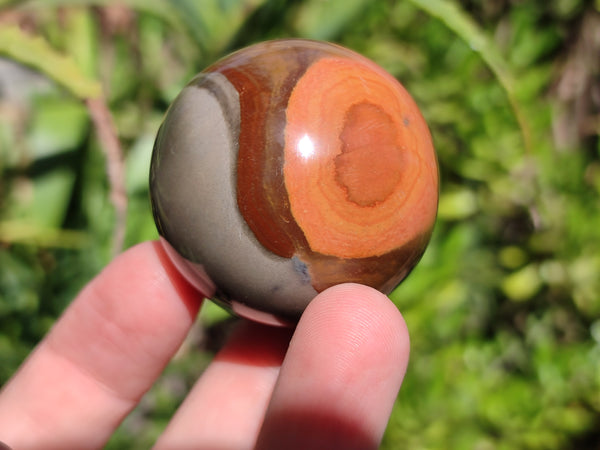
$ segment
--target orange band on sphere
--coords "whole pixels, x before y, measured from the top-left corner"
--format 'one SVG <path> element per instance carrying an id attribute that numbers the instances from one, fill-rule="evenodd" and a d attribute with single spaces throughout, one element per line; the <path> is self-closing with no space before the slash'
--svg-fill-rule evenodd
<path id="1" fill-rule="evenodd" d="M 323 58 L 310 66 L 294 88 L 288 101 L 284 156 L 284 177 L 292 214 L 303 231 L 312 251 L 344 258 L 362 258 L 381 255 L 398 248 L 429 229 L 434 222 L 437 205 L 437 165 L 429 131 L 414 101 L 399 83 L 382 69 L 367 60 L 358 61 L 339 58 Z"/>

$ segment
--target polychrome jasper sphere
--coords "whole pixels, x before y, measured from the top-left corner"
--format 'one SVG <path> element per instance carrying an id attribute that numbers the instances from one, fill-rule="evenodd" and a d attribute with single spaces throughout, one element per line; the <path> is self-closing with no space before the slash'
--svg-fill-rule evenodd
<path id="1" fill-rule="evenodd" d="M 428 128 L 412 98 L 395 78 L 371 61 L 347 49 L 332 44 L 303 40 L 279 40 L 254 45 L 224 58 L 200 73 L 182 91 L 170 107 L 157 137 L 152 158 L 150 185 L 154 217 L 164 245 L 176 266 L 206 297 L 212 298 L 239 315 L 267 323 L 294 323 L 317 293 L 333 285 L 346 282 L 362 283 L 388 293 L 409 273 L 424 252 L 434 224 L 438 198 L 438 167 Z"/>

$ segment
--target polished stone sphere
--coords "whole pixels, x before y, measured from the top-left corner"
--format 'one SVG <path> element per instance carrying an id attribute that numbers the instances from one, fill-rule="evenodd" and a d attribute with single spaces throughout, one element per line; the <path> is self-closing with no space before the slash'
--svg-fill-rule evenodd
<path id="1" fill-rule="evenodd" d="M 317 293 L 338 283 L 353 282 L 372 286 L 387 294 L 408 274 L 422 256 L 431 235 L 436 215 L 438 198 L 438 168 L 429 130 L 413 99 L 398 81 L 373 62 L 348 49 L 328 43 L 295 39 L 260 43 L 231 54 L 197 75 L 172 103 L 157 136 L 152 157 L 150 188 L 154 217 L 164 245 L 175 265 L 202 293 L 239 315 L 265 323 L 294 323 Z"/>

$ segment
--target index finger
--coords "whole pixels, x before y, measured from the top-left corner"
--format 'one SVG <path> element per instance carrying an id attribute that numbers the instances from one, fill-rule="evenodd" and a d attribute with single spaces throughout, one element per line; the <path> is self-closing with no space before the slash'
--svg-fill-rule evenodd
<path id="1" fill-rule="evenodd" d="M 102 446 L 155 380 L 179 347 L 195 319 L 202 298 L 182 277 L 170 263 L 160 244 L 154 242 L 141 244 L 127 251 L 116 259 L 84 289 L 0 394 L 0 440 L 15 448 L 93 448 Z"/>

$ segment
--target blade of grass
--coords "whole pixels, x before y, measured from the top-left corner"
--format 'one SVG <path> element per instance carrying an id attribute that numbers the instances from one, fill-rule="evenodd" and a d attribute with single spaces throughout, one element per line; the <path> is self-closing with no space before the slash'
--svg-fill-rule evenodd
<path id="1" fill-rule="evenodd" d="M 33 244 L 43 247 L 62 248 L 80 248 L 89 244 L 89 236 L 84 232 L 74 230 L 54 229 L 35 226 L 28 222 L 18 221 L 5 221 L 0 223 L 0 242 L 10 244 L 20 243 Z"/>
<path id="2" fill-rule="evenodd" d="M 516 91 L 516 81 L 507 63 L 494 43 L 487 35 L 458 4 L 447 0 L 410 0 L 411 3 L 431 16 L 441 21 L 469 45 L 482 59 L 494 74 L 500 84 L 504 89 L 522 134 L 525 151 L 530 154 L 532 148 L 530 128 L 529 124 L 517 98 Z"/>

